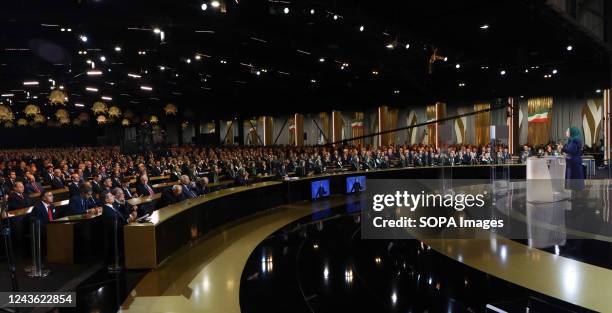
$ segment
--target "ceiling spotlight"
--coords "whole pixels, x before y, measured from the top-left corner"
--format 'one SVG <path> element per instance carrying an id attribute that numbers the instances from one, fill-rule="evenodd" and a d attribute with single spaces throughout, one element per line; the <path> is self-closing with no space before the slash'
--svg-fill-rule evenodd
<path id="1" fill-rule="evenodd" d="M 310 12 L 311 15 L 314 15 L 315 13 L 315 9 L 311 9 Z"/>
<path id="2" fill-rule="evenodd" d="M 573 50 L 573 46 L 572 45 L 568 45 L 566 48 L 567 51 L 572 51 Z"/>
<path id="3" fill-rule="evenodd" d="M 84 35 L 82 35 L 81 34 L 80 39 L 82 42 L 86 42 L 88 41 L 88 37 Z"/>
<path id="4" fill-rule="evenodd" d="M 120 52 L 121 51 L 121 47 L 119 46 L 115 46 L 114 50 L 117 52 Z"/>
<path id="5" fill-rule="evenodd" d="M 153 31 L 155 34 L 160 34 L 161 32 L 162 31 L 158 28 L 154 28 Z"/>
<path id="6" fill-rule="evenodd" d="M 163 71 L 165 70 L 165 66 L 159 66 L 159 68 L 162 72 Z"/>
<path id="7" fill-rule="evenodd" d="M 218 1 L 213 1 L 212 0 L 211 5 L 213 8 L 217 8 L 220 7 L 220 2 Z"/>
<path id="8" fill-rule="evenodd" d="M 406 44 L 405 47 L 407 49 L 409 49 L 410 48 L 410 44 Z"/>
<path id="9" fill-rule="evenodd" d="M 140 89 L 142 90 L 151 91 L 152 89 L 152 87 L 148 86 L 141 86 Z"/>
<path id="10" fill-rule="evenodd" d="M 105 60 L 106 62 L 106 57 L 104 56 L 100 56 L 100 61 L 104 62 Z"/>
<path id="11" fill-rule="evenodd" d="M 195 55 L 194 59 L 195 57 L 195 60 L 200 60 L 201 58 L 201 56 L 199 55 Z"/>
<path id="12" fill-rule="evenodd" d="M 314 79 L 309 80 L 312 82 L 310 83 L 316 83 L 316 80 Z"/>
<path id="13" fill-rule="evenodd" d="M 448 57 L 444 57 L 443 61 L 444 59 L 444 62 L 446 62 L 448 61 Z"/>
<path id="14" fill-rule="evenodd" d="M 67 31 L 70 32 L 73 30 L 70 28 L 68 28 Z"/>
<path id="15" fill-rule="evenodd" d="M 480 29 L 481 29 L 485 30 L 489 28 L 489 25 L 487 24 L 485 24 L 481 26 Z"/>
<path id="16" fill-rule="evenodd" d="M 204 2 L 201 6 L 201 10 L 206 11 L 208 7 L 209 6 L 205 3 Z"/>
<path id="17" fill-rule="evenodd" d="M 220 63 L 223 64 L 227 64 L 227 61 L 225 60 L 220 60 Z"/>
<path id="18" fill-rule="evenodd" d="M 65 32 L 66 29 L 64 28 L 59 29 L 62 31 L 60 32 Z"/>
<path id="19" fill-rule="evenodd" d="M 81 103 L 75 103 L 75 106 L 78 107 L 84 107 L 85 105 Z"/>
<path id="20" fill-rule="evenodd" d="M 338 19 L 338 15 L 333 15 L 333 19 L 336 20 Z"/>
<path id="21" fill-rule="evenodd" d="M 465 87 L 466 84 L 462 82 L 458 84 L 460 88 L 461 87 Z"/>
<path id="22" fill-rule="evenodd" d="M 187 58 L 189 59 L 186 59 L 186 63 L 190 64 L 191 63 L 191 59 Z"/>
<path id="23" fill-rule="evenodd" d="M 506 71 L 505 70 L 501 70 L 500 73 L 502 76 L 505 75 L 506 75 Z"/>
<path id="24" fill-rule="evenodd" d="M 319 62 L 323 63 L 324 61 L 325 63 L 325 58 L 321 57 L 320 59 L 319 57 Z"/>
<path id="25" fill-rule="evenodd" d="M 525 71 L 525 73 L 529 73 L 529 69 L 525 69 L 524 73 Z"/>
<path id="26" fill-rule="evenodd" d="M 400 90 L 394 90 L 394 92 L 393 90 L 394 94 L 399 94 L 400 92 Z"/>
<path id="27" fill-rule="evenodd" d="M 602 91 L 601 89 L 598 89 L 594 92 L 599 93 L 603 92 Z"/>
<path id="28" fill-rule="evenodd" d="M 256 75 L 258 76 L 262 73 L 259 71 L 260 70 L 256 71 Z"/>
<path id="29" fill-rule="evenodd" d="M 378 71 L 374 70 L 372 72 L 373 75 L 377 75 L 380 73 Z"/>
<path id="30" fill-rule="evenodd" d="M 390 43 L 386 45 L 386 48 L 391 49 L 395 48 L 393 47 L 395 46 L 391 43 Z"/>
<path id="31" fill-rule="evenodd" d="M 363 32 L 365 28 L 362 24 L 359 28 L 359 31 L 362 32 Z"/>
<path id="32" fill-rule="evenodd" d="M 136 78 L 141 78 L 141 76 L 136 74 L 129 73 L 127 74 L 129 77 Z"/>
<path id="33" fill-rule="evenodd" d="M 112 97 L 106 96 L 102 96 L 101 99 L 109 101 L 112 101 Z"/>
<path id="34" fill-rule="evenodd" d="M 557 69 L 553 69 L 552 74 L 557 74 L 558 72 L 558 70 Z"/>
<path id="35" fill-rule="evenodd" d="M 86 91 L 93 92 L 98 92 L 98 89 L 94 87 L 86 87 L 86 89 L 85 87 Z"/>
<path id="36" fill-rule="evenodd" d="M 102 75 L 102 71 L 98 70 L 91 70 L 93 71 L 89 71 L 88 70 L 87 75 L 92 76 L 97 76 Z"/>
<path id="37" fill-rule="evenodd" d="M 12 93 L 8 93 L 6 94 L 1 94 L 0 96 L 5 97 L 12 97 L 15 95 Z"/>
<path id="38" fill-rule="evenodd" d="M 283 10 L 284 13 L 287 14 L 290 12 L 290 9 L 287 7 L 286 6 Z"/>
<path id="39" fill-rule="evenodd" d="M 37 85 L 40 83 L 37 81 L 24 81 L 23 84 L 25 86 L 32 86 Z"/>
<path id="40" fill-rule="evenodd" d="M 455 67 L 457 68 L 455 69 L 460 69 L 461 67 L 461 66 L 458 62 Z"/>
<path id="41" fill-rule="evenodd" d="M 481 66 L 481 69 L 485 70 L 489 68 L 488 66 Z"/>

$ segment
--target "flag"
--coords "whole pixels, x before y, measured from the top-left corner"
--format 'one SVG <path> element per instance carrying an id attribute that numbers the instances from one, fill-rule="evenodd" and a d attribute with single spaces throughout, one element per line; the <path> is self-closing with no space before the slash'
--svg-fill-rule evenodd
<path id="1" fill-rule="evenodd" d="M 354 121 L 351 123 L 351 127 L 354 128 L 363 128 L 363 121 Z"/>
<path id="2" fill-rule="evenodd" d="M 534 123 L 547 122 L 548 118 L 548 110 L 543 111 L 535 112 L 528 116 L 528 123 Z"/>

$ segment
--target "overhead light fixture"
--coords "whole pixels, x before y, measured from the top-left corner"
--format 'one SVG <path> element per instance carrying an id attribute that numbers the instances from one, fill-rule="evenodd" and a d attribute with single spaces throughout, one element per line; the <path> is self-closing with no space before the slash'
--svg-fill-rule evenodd
<path id="1" fill-rule="evenodd" d="M 373 75 L 377 75 L 380 73 L 378 71 L 374 70 L 372 72 Z"/>
<path id="2" fill-rule="evenodd" d="M 315 9 L 311 9 L 310 12 L 311 15 L 314 15 L 315 13 Z"/>
<path id="3" fill-rule="evenodd" d="M 502 76 L 506 75 L 506 71 L 505 70 L 501 70 L 500 73 Z"/>
<path id="4" fill-rule="evenodd" d="M 601 89 L 598 89 L 594 92 L 599 93 L 603 92 L 602 91 Z"/>
<path id="5" fill-rule="evenodd" d="M 400 90 L 394 90 L 394 94 L 399 94 L 400 92 Z"/>
<path id="6" fill-rule="evenodd" d="M 82 42 L 86 42 L 88 41 L 88 37 L 84 35 L 82 35 L 79 37 Z"/>
<path id="7" fill-rule="evenodd" d="M 319 62 L 323 63 L 324 61 L 325 63 L 325 58 L 321 57 L 320 59 L 319 57 Z"/>
<path id="8" fill-rule="evenodd" d="M 461 66 L 458 62 L 455 67 L 457 68 L 455 69 L 460 69 L 461 67 Z"/>
<path id="9" fill-rule="evenodd" d="M 312 82 L 310 83 L 316 83 L 316 80 L 314 79 L 309 80 Z"/>
<path id="10" fill-rule="evenodd" d="M 525 71 L 525 73 L 529 73 L 529 69 L 525 69 L 524 73 Z"/>
<path id="11" fill-rule="evenodd" d="M 81 103 L 75 103 L 75 106 L 78 107 L 84 107 L 85 105 Z"/>
<path id="12" fill-rule="evenodd" d="M 106 62 L 106 57 L 104 56 L 100 56 L 100 61 L 104 62 L 105 60 Z"/>
<path id="13" fill-rule="evenodd" d="M 112 101 L 113 100 L 112 97 L 106 96 L 102 96 L 101 99 L 109 101 Z"/>
<path id="14" fill-rule="evenodd" d="M 285 7 L 283 10 L 283 11 L 285 14 L 289 14 L 290 10 L 288 7 Z"/>
<path id="15" fill-rule="evenodd" d="M 444 62 L 446 62 L 448 61 L 448 57 L 444 57 L 443 61 L 444 59 Z"/>
<path id="16" fill-rule="evenodd" d="M 163 71 L 165 70 L 165 66 L 159 66 L 159 68 L 162 72 Z"/>
<path id="17" fill-rule="evenodd" d="M 158 28 L 154 28 L 153 31 L 155 34 L 160 34 L 161 32 L 162 31 Z"/>
<path id="18" fill-rule="evenodd" d="M 465 87 L 466 84 L 462 82 L 461 81 L 458 85 L 460 86 L 458 87 Z"/>
<path id="19" fill-rule="evenodd" d="M 98 89 L 94 87 L 86 87 L 86 89 L 85 87 L 86 91 L 93 92 L 98 92 Z"/>
<path id="20" fill-rule="evenodd" d="M 386 48 L 391 49 L 395 48 L 393 47 L 395 46 L 391 43 L 390 43 L 386 45 Z"/>
<path id="21" fill-rule="evenodd" d="M 15 95 L 12 93 L 7 93 L 5 94 L 1 94 L 0 96 L 5 97 L 12 97 Z"/>
<path id="22" fill-rule="evenodd" d="M 405 46 L 406 49 L 409 49 L 410 48 L 410 44 L 408 42 Z"/>
<path id="23" fill-rule="evenodd" d="M 227 61 L 225 60 L 220 60 L 220 63 L 223 64 L 227 64 Z"/>
<path id="24" fill-rule="evenodd" d="M 558 70 L 557 69 L 553 69 L 552 74 L 557 74 L 558 72 Z"/>
<path id="25" fill-rule="evenodd" d="M 573 46 L 572 45 L 568 45 L 566 48 L 567 51 L 572 51 L 573 50 Z"/>
<path id="26" fill-rule="evenodd" d="M 37 81 L 24 81 L 23 84 L 25 86 L 30 86 L 37 85 L 40 83 Z"/>
<path id="27" fill-rule="evenodd" d="M 194 60 L 200 60 L 201 58 L 201 56 L 196 54 L 194 58 L 196 59 Z"/>
<path id="28" fill-rule="evenodd" d="M 362 32 L 363 32 L 365 28 L 362 24 L 359 28 L 359 31 Z"/>
<path id="29" fill-rule="evenodd" d="M 205 3 L 202 3 L 201 8 L 202 11 L 206 11 L 208 7 L 209 6 Z"/>
<path id="30" fill-rule="evenodd" d="M 153 88 L 149 86 L 141 86 L 140 89 L 142 90 L 151 91 Z"/>
<path id="31" fill-rule="evenodd" d="M 117 52 L 120 52 L 122 50 L 120 46 L 115 46 L 114 50 Z"/>
<path id="32" fill-rule="evenodd" d="M 136 74 L 129 73 L 127 74 L 129 77 L 136 78 L 141 78 L 141 76 Z"/>
<path id="33" fill-rule="evenodd" d="M 489 25 L 487 24 L 485 24 L 481 26 L 480 29 L 481 29 L 485 30 L 489 28 Z"/>
<path id="34" fill-rule="evenodd" d="M 213 8 L 217 8 L 220 7 L 220 2 L 215 0 L 216 1 L 212 1 L 211 4 L 211 5 Z"/>
<path id="35" fill-rule="evenodd" d="M 92 76 L 98 76 L 103 74 L 103 72 L 99 70 L 91 70 L 93 71 L 89 71 L 88 70 L 87 75 Z"/>
<path id="36" fill-rule="evenodd" d="M 190 64 L 191 63 L 191 59 L 187 58 L 189 59 L 186 59 L 186 63 Z"/>
<path id="37" fill-rule="evenodd" d="M 262 73 L 259 71 L 260 70 L 256 71 L 256 75 L 258 76 Z"/>
<path id="38" fill-rule="evenodd" d="M 335 20 L 339 19 L 338 18 L 338 15 L 335 15 L 334 13 L 333 18 Z"/>

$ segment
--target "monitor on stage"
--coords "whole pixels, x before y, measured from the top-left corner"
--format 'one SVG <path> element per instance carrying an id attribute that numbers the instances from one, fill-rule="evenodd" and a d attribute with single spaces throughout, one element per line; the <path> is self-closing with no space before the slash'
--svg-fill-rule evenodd
<path id="1" fill-rule="evenodd" d="M 350 194 L 351 193 L 356 193 L 361 192 L 366 190 L 366 177 L 364 176 L 351 176 L 346 178 L 346 193 Z"/>
<path id="2" fill-rule="evenodd" d="M 325 179 L 323 180 L 319 180 L 311 182 L 311 195 L 312 199 L 317 199 L 327 197 L 330 195 L 330 184 L 329 179 Z"/>

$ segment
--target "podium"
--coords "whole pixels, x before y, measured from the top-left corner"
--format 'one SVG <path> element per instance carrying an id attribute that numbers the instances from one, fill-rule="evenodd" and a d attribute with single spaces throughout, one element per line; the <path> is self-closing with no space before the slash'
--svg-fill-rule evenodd
<path id="1" fill-rule="evenodd" d="M 569 198 L 570 194 L 565 188 L 565 176 L 566 166 L 564 157 L 545 157 L 541 158 L 531 157 L 527 159 L 526 181 L 527 193 L 527 202 L 536 202 L 545 203 L 561 201 Z"/>

